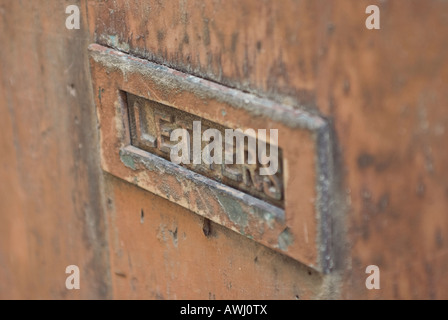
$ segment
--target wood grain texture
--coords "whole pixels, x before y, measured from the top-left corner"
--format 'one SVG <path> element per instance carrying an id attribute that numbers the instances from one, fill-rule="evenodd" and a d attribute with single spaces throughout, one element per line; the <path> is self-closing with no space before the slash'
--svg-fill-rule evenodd
<path id="1" fill-rule="evenodd" d="M 297 298 L 339 297 L 351 299 L 448 298 L 448 152 L 446 140 L 448 132 L 448 63 L 446 58 L 448 49 L 448 2 L 435 0 L 384 1 L 372 0 L 198 1 L 148 0 L 80 1 L 82 30 L 71 31 L 64 29 L 66 0 L 49 2 L 0 0 L 0 180 L 0 298 L 105 298 Z M 86 47 L 93 42 L 112 47 L 161 64 L 323 116 L 332 124 L 337 189 L 334 193 L 331 213 L 334 239 L 331 246 L 336 258 L 334 271 L 329 276 L 309 275 L 305 267 L 225 229 L 204 223 L 199 216 L 108 175 L 103 190 L 97 145 L 97 134 Z M 67 264 L 78 264 L 83 272 L 85 289 L 70 293 L 64 288 Z M 376 3 L 381 9 L 381 30 L 372 31 L 365 29 L 365 7 Z M 381 290 L 365 289 L 365 268 L 373 263 L 381 269 Z M 101 199 L 104 195 L 107 205 L 102 210 Z M 105 228 L 104 217 L 109 221 L 109 230 Z M 144 224 L 139 221 L 144 210 Z"/>
<path id="2" fill-rule="evenodd" d="M 122 1 L 99 5 L 89 1 L 89 24 L 95 41 L 195 75 L 321 114 L 333 124 L 339 189 L 333 196 L 332 221 L 335 237 L 333 250 L 338 258 L 335 274 L 342 275 L 340 298 L 447 298 L 447 278 L 444 266 L 448 261 L 446 238 L 448 222 L 448 175 L 446 142 L 448 115 L 444 107 L 448 99 L 447 91 L 448 67 L 445 59 L 448 47 L 444 38 L 448 33 L 447 3 L 442 1 L 408 1 L 405 5 L 396 1 L 197 1 Z M 365 267 L 377 264 L 382 272 L 382 290 L 370 291 L 365 288 Z M 365 7 L 376 3 L 381 11 L 381 30 L 373 31 L 365 29 Z M 336 296 L 338 291 L 329 291 Z"/>
<path id="3" fill-rule="evenodd" d="M 100 202 L 99 170 L 96 123 L 92 101 L 86 48 L 90 41 L 85 24 L 81 30 L 70 31 L 65 28 L 65 1 L 42 2 L 30 1 L 0 1 L 0 41 L 2 45 L 0 52 L 0 284 L 0 298 L 5 299 L 69 299 L 78 298 L 93 299 L 110 297 L 108 274 L 108 253 L 103 211 Z M 80 267 L 81 290 L 68 291 L 65 286 L 67 266 L 73 264 Z"/>

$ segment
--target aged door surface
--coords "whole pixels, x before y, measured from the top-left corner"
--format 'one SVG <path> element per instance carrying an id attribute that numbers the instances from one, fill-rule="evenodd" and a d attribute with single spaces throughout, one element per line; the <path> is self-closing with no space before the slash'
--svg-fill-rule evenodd
<path id="1" fill-rule="evenodd" d="M 0 1 L 0 250 L 0 298 L 113 299 L 437 299 L 448 298 L 448 113 L 445 108 L 448 103 L 448 1 L 309 0 L 259 1 L 142 0 Z M 250 167 L 173 165 L 165 141 L 174 127 L 192 129 L 195 122 L 224 133 L 226 129 L 278 129 L 279 171 L 270 179 L 259 178 Z M 80 289 L 66 289 L 67 266 L 79 267 Z M 379 29 L 367 28 L 368 5 L 377 5 Z M 67 19 L 76 19 L 69 6 L 79 9 L 79 27 L 69 28 Z M 368 280 L 371 271 L 380 273 L 380 278 Z M 379 287 L 368 286 L 378 280 Z"/>

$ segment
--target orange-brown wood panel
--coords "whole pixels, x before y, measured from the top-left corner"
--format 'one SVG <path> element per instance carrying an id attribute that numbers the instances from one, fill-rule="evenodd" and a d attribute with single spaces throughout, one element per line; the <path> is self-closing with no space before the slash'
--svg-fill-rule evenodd
<path id="1" fill-rule="evenodd" d="M 444 1 L 399 0 L 199 1 L 148 0 L 74 1 L 81 8 L 81 30 L 65 30 L 67 1 L 0 1 L 0 181 L 0 297 L 7 298 L 258 298 L 448 298 L 448 151 L 446 140 L 448 132 L 448 63 L 446 59 L 448 51 L 448 3 Z M 219 225 L 211 223 L 211 234 L 205 236 L 203 218 L 164 199 L 102 172 L 99 167 L 98 131 L 89 69 L 87 48 L 90 43 L 99 43 L 157 63 L 325 117 L 331 123 L 334 160 L 333 177 L 337 188 L 333 190 L 331 207 L 332 249 L 335 264 L 331 273 L 323 275 Z M 81 268 L 82 291 L 65 290 L 65 266 L 76 263 Z M 381 11 L 381 30 L 367 30 L 365 8 L 371 4 L 377 4 Z M 381 269 L 381 290 L 367 290 L 365 268 L 375 264 Z"/>
<path id="2" fill-rule="evenodd" d="M 447 216 L 447 168 L 444 164 L 448 155 L 444 143 L 448 118 L 443 106 L 447 103 L 447 93 L 444 89 L 447 83 L 446 43 L 442 40 L 447 31 L 446 3 L 435 1 L 408 1 L 405 6 L 397 1 L 304 1 L 295 2 L 277 1 L 152 2 L 138 1 L 129 6 L 127 1 L 117 1 L 112 4 L 99 5 L 89 1 L 89 25 L 95 41 L 190 73 L 327 116 L 334 125 L 335 177 L 339 182 L 339 191 L 333 194 L 332 216 L 335 236 L 333 246 L 337 262 L 334 274 L 342 274 L 342 298 L 443 298 L 447 293 L 440 289 L 447 281 L 443 266 L 448 260 L 446 252 Z M 370 291 L 365 288 L 365 267 L 377 264 L 382 272 L 382 290 Z M 365 8 L 370 4 L 377 4 L 381 11 L 381 30 L 365 29 Z"/>
<path id="3" fill-rule="evenodd" d="M 448 255 L 447 246 L 448 224 L 448 155 L 447 143 L 448 113 L 445 107 L 448 101 L 448 64 L 446 58 L 448 44 L 444 40 L 448 33 L 448 3 L 436 1 L 381 2 L 367 1 L 352 1 L 350 6 L 338 2 L 332 8 L 333 33 L 325 38 L 322 45 L 326 50 L 326 58 L 320 69 L 317 95 L 321 111 L 333 119 L 339 145 L 348 210 L 347 231 L 350 253 L 347 259 L 347 277 L 343 282 L 345 298 L 448 298 L 447 278 Z M 356 14 L 364 10 L 367 3 L 377 3 L 381 11 L 381 29 L 372 31 L 362 27 L 366 16 Z M 381 290 L 365 290 L 365 266 L 379 265 L 381 272 Z"/>
<path id="4" fill-rule="evenodd" d="M 111 269 L 114 297 L 118 299 L 219 299 L 308 299 L 318 297 L 326 284 L 321 274 L 285 256 L 212 222 L 204 233 L 204 218 L 164 199 L 133 186 L 115 177 L 107 175 L 106 180 L 106 191 L 108 195 L 108 215 L 110 223 Z"/>
<path id="5" fill-rule="evenodd" d="M 89 40 L 86 24 L 79 30 L 71 32 L 65 28 L 65 1 L 2 1 L 0 3 L 0 40 L 2 48 L 0 52 L 0 299 L 105 298 L 110 297 L 108 270 L 108 252 L 103 212 L 100 202 L 101 196 L 99 182 L 100 173 L 98 161 L 96 121 L 91 96 L 90 81 L 86 50 Z M 80 267 L 81 290 L 67 290 L 65 284 L 67 275 L 65 271 L 68 265 L 76 265 Z"/>

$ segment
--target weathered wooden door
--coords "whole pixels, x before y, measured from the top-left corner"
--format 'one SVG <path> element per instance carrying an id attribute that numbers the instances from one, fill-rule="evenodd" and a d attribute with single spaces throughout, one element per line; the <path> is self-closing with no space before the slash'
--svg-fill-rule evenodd
<path id="1" fill-rule="evenodd" d="M 441 1 L 310 0 L 260 1 L 138 0 L 92 1 L 0 1 L 0 247 L 0 298 L 229 299 L 410 298 L 448 298 L 447 240 L 448 228 L 448 111 L 448 68 L 447 59 L 448 3 Z M 216 164 L 193 163 L 194 153 L 207 145 L 200 138 L 208 128 L 225 136 L 226 129 L 255 129 L 254 143 L 267 140 L 270 152 L 278 145 L 278 169 L 269 177 L 259 174 L 264 164 Z M 170 135 L 176 128 L 191 133 L 191 163 L 178 166 L 172 162 Z M 67 266 L 78 266 L 80 289 L 66 288 Z M 269 138 L 260 137 L 260 129 L 269 132 Z M 271 128 L 278 131 L 278 140 L 273 139 Z"/>

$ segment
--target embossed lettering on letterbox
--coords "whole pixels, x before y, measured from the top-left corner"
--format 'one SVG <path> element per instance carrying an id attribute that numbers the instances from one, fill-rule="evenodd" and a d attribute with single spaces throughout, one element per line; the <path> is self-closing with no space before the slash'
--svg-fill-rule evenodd
<path id="1" fill-rule="evenodd" d="M 204 131 L 210 128 L 217 129 L 224 138 L 226 127 L 186 112 L 181 111 L 165 105 L 127 93 L 127 101 L 130 124 L 131 144 L 139 148 L 157 155 L 170 161 L 170 152 L 173 145 L 177 143 L 170 140 L 170 133 L 176 129 L 186 129 L 189 133 L 190 150 L 191 154 L 190 159 L 193 159 L 193 134 L 193 122 L 200 123 L 200 139 L 201 143 L 200 150 L 204 149 L 206 142 L 201 139 Z M 232 144 L 234 151 L 233 155 L 234 161 L 228 165 L 224 160 L 221 164 L 205 164 L 202 160 L 199 165 L 192 162 L 182 165 L 191 170 L 256 197 L 283 208 L 284 204 L 282 161 L 281 149 L 278 153 L 278 169 L 275 175 L 259 175 L 259 169 L 262 165 L 255 156 L 256 164 L 249 164 L 247 160 L 249 149 L 247 136 L 244 140 L 245 160 L 244 164 L 238 164 L 236 160 L 236 141 Z M 222 141 L 223 156 L 226 141 Z M 256 146 L 258 141 L 254 140 Z"/>

